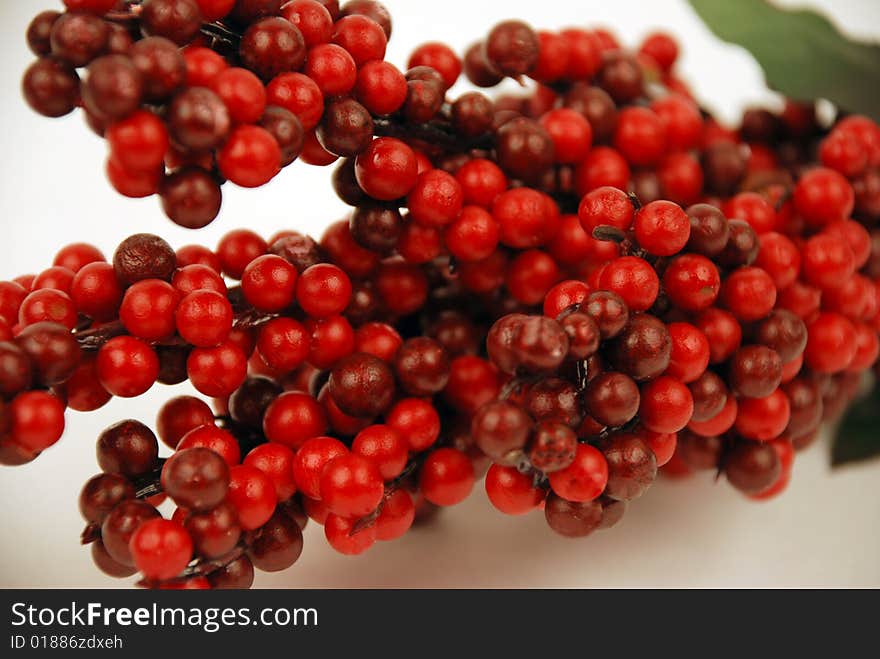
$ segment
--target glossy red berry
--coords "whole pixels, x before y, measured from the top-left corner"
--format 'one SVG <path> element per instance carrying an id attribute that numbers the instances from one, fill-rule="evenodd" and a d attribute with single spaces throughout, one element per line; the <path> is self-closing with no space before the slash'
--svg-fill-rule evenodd
<path id="1" fill-rule="evenodd" d="M 380 137 L 373 141 L 368 148 L 357 156 L 355 164 L 355 172 L 358 183 L 367 194 L 378 200 L 389 201 L 403 197 L 415 186 L 418 175 L 417 161 L 413 150 L 404 143 L 394 138 Z"/>
<path id="2" fill-rule="evenodd" d="M 838 220 L 848 219 L 854 206 L 854 191 L 849 182 L 840 174 L 833 170 L 825 168 L 816 168 L 804 174 L 800 179 L 795 187 L 793 199 L 795 208 L 800 216 L 812 226 L 823 226 Z"/>
<path id="3" fill-rule="evenodd" d="M 761 268 L 745 266 L 731 273 L 724 282 L 721 289 L 721 299 L 726 307 L 741 321 L 748 322 L 758 320 L 766 316 L 775 305 L 777 293 L 776 289 L 770 276 Z"/>
<path id="4" fill-rule="evenodd" d="M 421 452 L 431 447 L 438 439 L 441 428 L 441 423 L 439 415 L 436 409 L 430 402 L 417 398 L 405 398 L 396 403 L 386 416 L 386 423 L 397 431 L 400 436 L 407 442 L 410 450 L 414 452 Z"/>
<path id="5" fill-rule="evenodd" d="M 64 430 L 64 405 L 58 398 L 46 392 L 38 391 L 27 391 L 16 396 L 9 407 L 10 425 L 10 438 L 13 443 L 24 450 L 33 453 L 37 453 L 49 447 L 59 440 Z"/>
<path id="6" fill-rule="evenodd" d="M 298 275 L 295 267 L 282 257 L 272 254 L 267 254 L 257 258 L 248 265 L 243 272 L 241 281 L 242 291 L 247 301 L 257 310 L 268 312 L 278 312 L 290 306 L 293 302 L 297 285 Z"/>
<path id="7" fill-rule="evenodd" d="M 170 579 L 181 573 L 190 561 L 193 551 L 192 540 L 184 527 L 178 523 L 168 520 L 158 518 L 149 520 L 141 524 L 131 537 L 129 547 L 135 566 L 147 579 L 164 580 Z"/>
<path id="8" fill-rule="evenodd" d="M 475 482 L 474 469 L 470 459 L 463 453 L 453 448 L 440 448 L 430 453 L 424 463 L 420 472 L 419 483 L 420 490 L 426 499 L 435 505 L 446 506 L 456 505 L 462 501 L 470 494 Z"/>
<path id="9" fill-rule="evenodd" d="M 685 254 L 675 258 L 670 262 L 663 275 L 663 284 L 664 290 L 672 304 L 682 310 L 691 312 L 700 311 L 711 306 L 717 298 L 721 287 L 721 278 L 716 265 L 706 257 L 695 254 Z"/>
<path id="10" fill-rule="evenodd" d="M 281 170 L 281 151 L 279 145 L 270 133 L 262 127 L 251 125 L 241 125 L 233 130 L 219 154 L 217 160 L 220 171 L 226 179 L 240 186 L 250 188 L 262 186 L 267 183 Z"/>
<path id="11" fill-rule="evenodd" d="M 346 518 L 366 516 L 375 510 L 381 501 L 384 493 L 383 480 L 378 468 L 371 460 L 355 454 L 347 454 L 333 459 L 325 467 L 320 477 L 320 485 L 321 499 L 331 512 Z"/>
<path id="12" fill-rule="evenodd" d="M 104 388 L 115 396 L 126 398 L 138 396 L 146 392 L 157 380 L 159 373 L 159 359 L 154 349 L 142 341 L 131 336 L 120 336 L 109 340 L 99 350 L 96 363 L 99 380 Z"/>
<path id="13" fill-rule="evenodd" d="M 640 209 L 635 217 L 634 226 L 636 239 L 641 247 L 651 254 L 658 256 L 670 256 L 682 250 L 687 243 L 690 236 L 690 221 L 687 215 L 678 205 L 671 202 L 661 200 L 649 203 Z"/>
<path id="14" fill-rule="evenodd" d="M 526 474 L 521 473 L 514 468 L 493 464 L 486 475 L 485 486 L 488 497 L 493 506 L 505 514 L 514 515 L 521 515 L 536 509 L 543 501 L 546 495 L 545 491 L 535 487 L 533 478 Z"/>
<path id="15" fill-rule="evenodd" d="M 233 320 L 233 313 L 231 305 L 225 296 L 215 291 L 201 289 L 188 294 L 180 301 L 175 314 L 177 329 L 183 339 L 194 346 L 204 348 L 214 347 L 225 341 L 231 332 Z"/>
<path id="16" fill-rule="evenodd" d="M 274 485 L 278 501 L 287 501 L 297 491 L 294 470 L 295 453 L 286 446 L 276 443 L 268 443 L 256 447 L 250 451 L 244 459 L 243 464 L 256 468 L 268 476 Z"/>
<path id="17" fill-rule="evenodd" d="M 264 418 L 264 430 L 267 440 L 280 443 L 296 451 L 307 439 L 324 435 L 327 429 L 327 416 L 324 410 L 315 398 L 307 394 L 299 392 L 287 392 L 278 397 L 267 409 Z"/>
<path id="18" fill-rule="evenodd" d="M 197 348 L 190 353 L 186 365 L 188 375 L 194 387 L 201 393 L 207 396 L 216 397 L 230 396 L 244 381 L 247 374 L 247 358 L 237 345 L 228 340 L 215 347 L 207 348 Z"/>
<path id="19" fill-rule="evenodd" d="M 583 502 L 595 500 L 604 490 L 608 480 L 608 465 L 603 455 L 598 449 L 586 444 L 578 444 L 574 461 L 566 468 L 553 472 L 549 475 L 550 485 L 554 493 L 566 500 L 576 502 Z"/>
<path id="20" fill-rule="evenodd" d="M 274 511 L 278 500 L 274 483 L 264 472 L 250 465 L 238 465 L 231 468 L 229 472 L 229 488 L 226 500 L 236 508 L 241 528 L 247 531 L 259 528 L 270 519 Z"/>

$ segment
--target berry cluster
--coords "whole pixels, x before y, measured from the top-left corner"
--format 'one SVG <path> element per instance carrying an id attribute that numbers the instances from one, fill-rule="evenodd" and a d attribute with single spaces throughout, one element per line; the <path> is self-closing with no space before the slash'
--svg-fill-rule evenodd
<path id="1" fill-rule="evenodd" d="M 443 43 L 426 43 L 411 55 L 405 75 L 383 58 L 392 23 L 376 1 L 240 0 L 66 0 L 68 13 L 43 12 L 28 29 L 28 44 L 41 58 L 25 73 L 24 95 L 35 110 L 53 117 L 82 104 L 90 124 L 109 139 L 109 179 L 124 195 L 160 194 L 168 216 L 183 226 L 202 227 L 218 214 L 221 180 L 259 187 L 296 158 L 322 166 L 338 160 L 332 188 L 352 209 L 347 219 L 331 224 L 319 241 L 290 230 L 265 239 L 251 230 L 231 231 L 214 250 L 190 245 L 175 251 L 160 237 L 138 233 L 121 243 L 109 263 L 92 245 L 70 245 L 40 274 L 0 283 L 0 462 L 26 464 L 62 437 L 65 407 L 85 412 L 160 384 L 190 382 L 203 397 L 174 397 L 158 412 L 154 431 L 136 420 L 121 421 L 98 438 L 99 474 L 86 483 L 79 501 L 96 564 L 114 577 L 141 573 L 148 587 L 247 587 L 256 569 L 282 570 L 298 560 L 307 519 L 323 525 L 330 546 L 349 555 L 401 536 L 423 515 L 466 499 L 483 473 L 489 501 L 507 515 L 542 509 L 551 530 L 575 538 L 615 525 L 661 471 L 673 476 L 713 469 L 750 498 L 765 499 L 782 492 L 791 477 L 795 449 L 810 445 L 822 420 L 840 416 L 880 353 L 880 239 L 871 229 L 880 217 L 880 126 L 857 115 L 824 126 L 806 104 L 788 103 L 782 114 L 750 109 L 735 132 L 705 114 L 673 71 L 679 47 L 667 34 L 651 34 L 633 54 L 603 30 L 536 31 L 520 21 L 502 21 L 460 58 Z M 480 92 L 448 93 L 462 74 L 476 87 L 493 87 L 507 77 L 533 80 L 529 94 L 492 98 Z M 178 507 L 168 520 L 157 509 L 167 497 Z M 174 452 L 161 459 L 159 441 Z"/>

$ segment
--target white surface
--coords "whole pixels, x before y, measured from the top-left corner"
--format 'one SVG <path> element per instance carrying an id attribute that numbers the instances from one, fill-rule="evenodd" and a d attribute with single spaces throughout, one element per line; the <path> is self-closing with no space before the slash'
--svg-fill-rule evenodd
<path id="1" fill-rule="evenodd" d="M 765 504 L 747 503 L 724 483 L 713 485 L 709 476 L 679 483 L 661 482 L 631 508 L 619 528 L 577 542 L 554 537 L 538 514 L 510 519 L 491 510 L 480 487 L 466 504 L 446 512 L 435 524 L 394 543 L 377 545 L 361 558 L 342 557 L 328 548 L 316 524 L 307 529 L 304 554 L 297 566 L 281 574 L 258 576 L 257 585 L 278 587 L 413 586 L 461 587 L 498 586 L 880 586 L 880 463 L 830 472 L 825 444 L 799 456 L 791 489 L 781 499 Z M 40 10 L 61 4 L 50 0 L 0 1 L 0 41 L 5 45 L 0 67 L 3 157 L 0 162 L 0 280 L 49 266 L 56 250 L 70 241 L 89 240 L 111 254 L 115 245 L 130 233 L 146 231 L 163 235 L 175 246 L 196 242 L 213 245 L 226 230 L 246 225 L 266 235 L 285 227 L 317 234 L 344 211 L 327 184 L 330 171 L 295 165 L 259 192 L 225 187 L 222 217 L 198 234 L 175 227 L 163 217 L 155 199 L 132 201 L 116 195 L 105 181 L 102 166 L 105 148 L 76 115 L 53 121 L 34 115 L 19 97 L 19 77 L 31 58 L 22 38 L 28 21 Z M 715 41 L 684 2 L 507 0 L 503 3 L 462 0 L 428 3 L 387 0 L 396 23 L 388 57 L 400 66 L 417 43 L 438 38 L 461 50 L 502 18 L 522 17 L 538 27 L 557 28 L 572 24 L 604 25 L 613 28 L 627 44 L 634 44 L 651 28 L 666 27 L 682 38 L 684 49 L 681 71 L 707 103 L 731 121 L 745 104 L 770 100 L 755 62 L 742 50 Z M 95 471 L 94 440 L 102 428 L 126 416 L 151 422 L 159 405 L 172 393 L 161 386 L 137 401 L 114 401 L 96 414 L 69 414 L 67 436 L 30 466 L 0 471 L 0 586 L 109 586 L 129 584 L 104 577 L 91 564 L 88 551 L 77 544 L 82 525 L 75 502 L 81 485 Z M 880 3 L 860 0 L 795 3 L 783 4 L 834 7 L 835 21 L 853 34 L 880 36 Z"/>

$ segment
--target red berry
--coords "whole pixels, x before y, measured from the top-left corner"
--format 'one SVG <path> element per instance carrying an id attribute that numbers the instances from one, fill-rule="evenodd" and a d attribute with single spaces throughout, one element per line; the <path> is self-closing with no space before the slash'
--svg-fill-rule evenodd
<path id="1" fill-rule="evenodd" d="M 210 48 L 189 46 L 182 51 L 186 65 L 186 84 L 190 87 L 206 87 L 210 88 L 219 74 L 226 70 L 229 66 L 224 57 Z"/>
<path id="2" fill-rule="evenodd" d="M 655 456 L 658 468 L 665 465 L 673 458 L 677 444 L 677 433 L 672 433 L 664 434 L 645 430 L 639 433 L 651 449 Z"/>
<path id="3" fill-rule="evenodd" d="M 693 420 L 688 423 L 688 429 L 698 435 L 705 437 L 719 437 L 731 429 L 737 419 L 738 411 L 738 406 L 737 399 L 730 394 L 726 399 L 724 406 L 715 416 L 705 421 L 698 422 Z"/>
<path id="4" fill-rule="evenodd" d="M 430 42 L 418 46 L 409 57 L 407 68 L 411 69 L 415 67 L 424 66 L 432 68 L 442 76 L 445 88 L 448 89 L 454 85 L 462 71 L 462 62 L 451 48 L 443 43 L 435 42 Z"/>
<path id="5" fill-rule="evenodd" d="M 266 87 L 266 99 L 268 104 L 281 107 L 291 112 L 299 119 L 304 131 L 311 131 L 318 125 L 324 110 L 324 97 L 316 82 L 309 77 L 301 73 L 282 73 L 274 78 Z"/>
<path id="6" fill-rule="evenodd" d="M 822 312 L 807 325 L 808 335 L 807 345 L 804 351 L 804 360 L 807 366 L 813 370 L 822 373 L 836 373 L 844 370 L 849 367 L 855 356 L 858 348 L 856 340 L 857 336 L 853 324 L 842 315 L 831 312 Z"/>
<path id="7" fill-rule="evenodd" d="M 415 154 L 411 148 L 399 140 L 387 137 L 381 137 L 374 140 L 366 150 L 358 155 L 355 162 L 355 171 L 357 182 L 364 191 L 373 198 L 384 201 L 391 201 L 405 196 L 416 184 L 418 172 Z"/>
<path id="8" fill-rule="evenodd" d="M 384 480 L 389 481 L 399 476 L 407 464 L 409 445 L 393 427 L 385 425 L 371 425 L 358 433 L 352 444 L 352 453 L 362 456 L 370 460 L 375 464 Z"/>
<path id="9" fill-rule="evenodd" d="M 599 275 L 599 286 L 604 290 L 613 292 L 620 296 L 632 311 L 646 311 L 653 305 L 659 292 L 659 279 L 654 268 L 643 259 L 633 256 L 626 256 L 617 258 L 605 266 Z"/>
<path id="10" fill-rule="evenodd" d="M 53 265 L 67 268 L 76 273 L 86 265 L 95 262 L 102 262 L 106 260 L 102 252 L 95 246 L 85 243 L 75 243 L 66 246 L 59 251 L 53 260 Z"/>
<path id="11" fill-rule="evenodd" d="M 328 318 L 342 313 L 347 307 L 351 299 L 352 289 L 351 282 L 346 274 L 338 267 L 330 264 L 315 264 L 304 270 L 296 285 L 296 298 L 300 307 L 313 318 Z"/>
<path id="12" fill-rule="evenodd" d="M 541 117 L 540 122 L 553 142 L 557 162 L 564 164 L 578 164 L 588 155 L 592 141 L 592 129 L 586 118 L 578 112 L 565 108 L 551 110 Z"/>
<path id="13" fill-rule="evenodd" d="M 472 462 L 463 452 L 450 448 L 440 448 L 429 454 L 420 471 L 419 486 L 424 497 L 430 502 L 440 506 L 450 506 L 458 504 L 470 494 L 475 482 L 475 476 Z"/>
<path id="14" fill-rule="evenodd" d="M 614 136 L 614 146 L 626 159 L 629 163 L 639 166 L 649 166 L 656 163 L 663 156 L 666 143 L 665 129 L 661 120 L 658 115 L 648 108 L 636 107 L 627 107 L 619 112 L 617 126 Z"/>
<path id="15" fill-rule="evenodd" d="M 391 362 L 402 344 L 403 340 L 397 331 L 391 325 L 377 322 L 371 322 L 363 325 L 355 331 L 355 351 L 372 355 L 386 362 Z"/>
<path id="16" fill-rule="evenodd" d="M 341 359 L 351 353 L 354 349 L 354 332 L 349 322 L 342 316 L 335 316 L 320 320 L 307 320 L 305 326 L 310 335 L 310 350 L 308 360 L 312 366 L 322 369 L 329 369 Z"/>
<path id="17" fill-rule="evenodd" d="M 256 468 L 270 478 L 274 485 L 278 501 L 287 501 L 296 491 L 296 483 L 294 473 L 294 465 L 295 455 L 293 451 L 284 445 L 273 443 L 268 443 L 256 447 L 250 451 L 244 460 L 243 464 Z"/>
<path id="18" fill-rule="evenodd" d="M 526 474 L 521 473 L 514 468 L 493 464 L 486 475 L 485 486 L 490 502 L 503 513 L 510 515 L 521 515 L 532 511 L 542 503 L 546 495 L 545 491 L 535 487 L 533 478 Z"/>
<path id="19" fill-rule="evenodd" d="M 603 454 L 595 447 L 585 444 L 578 444 L 574 461 L 569 466 L 549 474 L 550 485 L 554 493 L 568 501 L 581 502 L 591 501 L 597 498 L 605 488 L 608 480 L 608 465 Z"/>
<path id="20" fill-rule="evenodd" d="M 346 50 L 351 56 L 358 68 L 373 60 L 384 60 L 387 41 L 385 33 L 377 22 L 364 15 L 352 14 L 338 20 L 335 24 L 332 36 L 332 41 Z"/>
<path id="21" fill-rule="evenodd" d="M 599 187 L 607 186 L 622 189 L 626 189 L 630 180 L 630 169 L 626 160 L 617 150 L 603 146 L 597 146 L 591 150 L 586 159 L 578 165 L 575 171 L 574 183 L 576 192 L 581 196 Z"/>
<path id="22" fill-rule="evenodd" d="M 508 190 L 498 195 L 492 203 L 491 211 L 500 228 L 500 238 L 502 243 L 511 247 L 522 249 L 541 246 L 553 238 L 559 226 L 559 213 L 555 203 L 545 194 L 528 187 L 522 187 Z"/>
<path id="23" fill-rule="evenodd" d="M 803 274 L 807 282 L 823 289 L 833 289 L 841 286 L 851 277 L 855 270 L 854 255 L 847 241 L 841 236 L 824 232 L 813 236 L 807 240 L 802 249 Z"/>
<path id="24" fill-rule="evenodd" d="M 428 293 L 428 281 L 422 269 L 411 264 L 395 261 L 388 261 L 381 265 L 375 279 L 376 286 L 386 309 L 392 313 L 404 316 L 412 313 L 424 306 Z"/>
<path id="25" fill-rule="evenodd" d="M 410 190 L 407 199 L 407 206 L 413 220 L 427 226 L 436 227 L 442 227 L 453 221 L 461 211 L 463 202 L 463 195 L 461 186 L 455 178 L 446 172 L 439 169 L 432 169 L 422 174 L 417 178 L 415 186 Z"/>
<path id="26" fill-rule="evenodd" d="M 320 479 L 325 466 L 334 459 L 348 453 L 348 448 L 338 440 L 330 437 L 314 437 L 304 442 L 296 452 L 293 463 L 292 472 L 298 489 L 306 496 L 312 499 L 321 499 Z"/>
<path id="27" fill-rule="evenodd" d="M 704 373 L 708 365 L 710 357 L 710 344 L 705 334 L 692 324 L 681 322 L 674 322 L 667 326 L 672 343 L 669 365 L 664 373 L 684 383 L 693 382 Z"/>
<path id="28" fill-rule="evenodd" d="M 781 389 L 777 389 L 765 398 L 739 398 L 738 410 L 736 415 L 735 428 L 745 438 L 760 441 L 769 441 L 780 436 L 788 424 L 790 416 L 790 406 L 788 398 Z"/>
<path id="29" fill-rule="evenodd" d="M 562 312 L 579 304 L 588 296 L 590 290 L 588 285 L 578 280 L 565 280 L 554 286 L 547 292 L 543 305 L 543 311 L 544 315 L 550 318 L 558 318 Z"/>
<path id="30" fill-rule="evenodd" d="M 680 309 L 693 312 L 702 310 L 712 306 L 718 296 L 721 285 L 721 279 L 717 267 L 706 257 L 695 254 L 684 254 L 673 259 L 666 269 L 663 275 L 663 283 L 664 289 L 671 302 Z"/>
<path id="31" fill-rule="evenodd" d="M 805 173 L 795 187 L 793 199 L 796 211 L 811 226 L 822 226 L 838 220 L 848 219 L 854 207 L 854 191 L 849 182 L 838 172 L 825 168 L 816 168 Z"/>
<path id="32" fill-rule="evenodd" d="M 703 124 L 698 107 L 692 100 L 677 93 L 673 93 L 664 96 L 651 103 L 651 109 L 659 118 L 665 130 L 667 149 L 677 151 L 685 151 L 698 147 L 701 137 Z"/>
<path id="33" fill-rule="evenodd" d="M 232 328 L 233 318 L 233 310 L 226 297 L 215 291 L 201 289 L 188 294 L 181 301 L 177 308 L 175 316 L 178 332 L 184 340 L 196 347 L 208 348 L 217 346 L 228 338 Z"/>
<path id="34" fill-rule="evenodd" d="M 229 469 L 229 488 L 226 500 L 236 509 L 241 528 L 246 531 L 257 529 L 262 526 L 272 517 L 278 500 L 274 483 L 269 477 L 260 470 L 250 465 L 237 465 Z"/>
<path id="35" fill-rule="evenodd" d="M 213 79 L 211 88 L 220 98 L 228 110 L 231 118 L 235 123 L 246 124 L 256 123 L 261 117 L 266 106 L 266 91 L 260 79 L 253 73 L 245 68 L 233 67 L 222 71 Z"/>
<path id="36" fill-rule="evenodd" d="M 146 578 L 157 580 L 167 580 L 179 575 L 186 567 L 192 557 L 193 545 L 189 534 L 181 524 L 161 518 L 144 521 L 130 538 L 129 547 L 135 565 Z"/>
<path id="37" fill-rule="evenodd" d="M 489 213 L 479 206 L 464 206 L 457 218 L 445 229 L 444 240 L 448 249 L 453 256 L 463 261 L 479 261 L 490 256 L 497 247 L 499 239 L 499 227 L 497 222 Z"/>
<path id="38" fill-rule="evenodd" d="M 358 555 L 370 548 L 376 541 L 376 530 L 375 525 L 369 525 L 354 532 L 354 521 L 332 513 L 327 515 L 324 525 L 325 536 L 330 546 L 340 553 L 348 555 Z"/>
<path id="39" fill-rule="evenodd" d="M 642 43 L 639 52 L 649 55 L 663 71 L 669 71 L 674 65 L 679 53 L 678 43 L 669 35 L 662 32 L 655 32 L 648 35 Z"/>
<path id="40" fill-rule="evenodd" d="M 309 333 L 301 323 L 291 318 L 281 317 L 269 321 L 260 328 L 257 343 L 257 349 L 264 363 L 271 368 L 282 373 L 288 373 L 300 366 L 309 357 L 310 345 Z"/>
<path id="41" fill-rule="evenodd" d="M 439 415 L 435 407 L 429 402 L 416 398 L 406 398 L 396 403 L 386 416 L 386 422 L 391 428 L 395 429 L 408 444 L 410 450 L 414 452 L 421 452 L 433 446 L 440 434 L 441 424 Z"/>
<path id="42" fill-rule="evenodd" d="M 25 326 L 45 321 L 61 324 L 72 330 L 76 326 L 77 314 L 74 304 L 70 297 L 64 292 L 52 289 L 42 289 L 32 291 L 22 301 L 18 313 L 18 322 Z"/>
<path id="43" fill-rule="evenodd" d="M 406 533 L 412 525 L 416 512 L 412 498 L 408 492 L 402 489 L 397 489 L 383 502 L 380 513 L 375 522 L 376 539 L 386 541 L 397 539 Z"/>
<path id="44" fill-rule="evenodd" d="M 738 348 L 742 339 L 742 328 L 738 321 L 730 312 L 715 308 L 710 308 L 701 313 L 694 321 L 697 328 L 704 333 L 709 342 L 710 352 L 710 362 L 714 364 L 726 361 Z"/>
<path id="45" fill-rule="evenodd" d="M 770 275 L 777 290 L 781 291 L 794 282 L 800 272 L 801 264 L 801 254 L 796 245 L 787 237 L 779 233 L 769 231 L 759 235 L 760 249 L 754 265 L 763 269 Z"/>
<path id="46" fill-rule="evenodd" d="M 175 313 L 180 297 L 177 291 L 167 282 L 157 279 L 148 279 L 137 282 L 127 289 L 120 306 L 119 317 L 126 329 L 134 336 L 149 341 L 155 341 L 167 338 L 174 334 L 176 326 Z"/>
<path id="47" fill-rule="evenodd" d="M 322 407 L 315 398 L 307 394 L 299 392 L 287 392 L 278 397 L 266 410 L 263 425 L 265 435 L 268 440 L 282 444 L 296 451 L 308 439 L 321 436 L 327 431 L 327 415 Z"/>
<path id="48" fill-rule="evenodd" d="M 123 290 L 117 279 L 112 264 L 104 262 L 95 262 L 84 265 L 77 273 L 71 286 L 70 295 L 79 312 L 89 316 L 99 322 L 109 321 L 116 317 L 123 297 Z"/>
<path id="49" fill-rule="evenodd" d="M 163 121 L 152 112 L 140 110 L 126 118 L 109 126 L 105 133 L 112 156 L 126 170 L 135 172 L 144 171 L 151 172 L 162 165 L 169 146 L 168 132 Z"/>
<path id="50" fill-rule="evenodd" d="M 344 95 L 351 91 L 356 82 L 357 72 L 357 65 L 353 57 L 348 51 L 336 44 L 319 44 L 309 49 L 304 73 L 315 83 L 322 94 L 326 96 L 339 96 Z"/>
<path id="51" fill-rule="evenodd" d="M 641 208 L 635 218 L 634 225 L 636 238 L 642 248 L 654 255 L 661 256 L 670 256 L 682 250 L 690 237 L 690 221 L 686 213 L 676 204 L 666 201 L 654 201 Z"/>
<path id="52" fill-rule="evenodd" d="M 251 188 L 266 184 L 279 172 L 281 161 L 281 152 L 277 142 L 268 131 L 258 126 L 250 125 L 242 125 L 233 130 L 219 154 L 217 160 L 219 169 L 225 178 L 238 185 Z"/>
<path id="53" fill-rule="evenodd" d="M 383 481 L 379 470 L 371 460 L 355 454 L 347 454 L 335 458 L 326 465 L 320 477 L 320 485 L 321 499 L 332 513 L 348 518 L 365 516 L 373 512 L 381 502 L 384 492 Z"/>
<path id="54" fill-rule="evenodd" d="M 213 414 L 209 421 L 203 425 L 193 428 L 185 433 L 176 446 L 177 450 L 182 450 L 190 448 L 203 448 L 211 450 L 221 456 L 229 467 L 233 467 L 241 463 L 241 453 L 238 441 L 230 432 L 213 425 Z"/>
<path id="55" fill-rule="evenodd" d="M 407 93 L 407 81 L 402 72 L 389 62 L 376 60 L 364 64 L 358 72 L 355 90 L 355 94 L 359 102 L 373 114 L 380 115 L 388 115 L 394 113 L 402 107 L 406 99 Z"/>
<path id="56" fill-rule="evenodd" d="M 771 204 L 761 195 L 751 192 L 744 192 L 731 197 L 724 205 L 724 213 L 730 219 L 739 219 L 747 222 L 759 236 L 764 233 L 775 230 L 777 226 L 776 212 Z"/>
<path id="57" fill-rule="evenodd" d="M 191 352 L 187 360 L 187 373 L 195 389 L 206 396 L 217 397 L 230 396 L 245 381 L 247 374 L 247 357 L 237 345 L 228 340 L 215 347 L 209 348 L 197 348 Z"/>
<path id="58" fill-rule="evenodd" d="M 588 192 L 581 200 L 578 211 L 580 222 L 587 235 L 592 237 L 595 229 L 600 226 L 609 226 L 614 227 L 624 232 L 628 231 L 632 223 L 634 215 L 634 210 L 632 202 L 626 193 L 616 187 L 602 186 Z"/>
<path id="59" fill-rule="evenodd" d="M 64 430 L 64 406 L 58 398 L 46 392 L 38 391 L 28 391 L 18 395 L 9 406 L 10 432 L 9 438 L 17 446 L 29 452 L 37 453 L 51 446 L 59 440 Z"/>
<path id="60" fill-rule="evenodd" d="M 764 318 L 775 306 L 777 291 L 769 274 L 761 268 L 745 266 L 731 273 L 724 282 L 721 289 L 721 298 L 725 306 L 741 321 L 750 322 Z"/>
<path id="61" fill-rule="evenodd" d="M 218 245 L 217 252 L 223 273 L 234 279 L 241 279 L 246 268 L 253 260 L 266 253 L 268 247 L 266 242 L 257 234 L 246 229 L 240 229 L 229 232 L 222 237 Z"/>
<path id="62" fill-rule="evenodd" d="M 690 420 L 694 407 L 692 395 L 688 387 L 672 377 L 662 376 L 642 386 L 639 411 L 639 417 L 643 425 L 650 431 L 660 433 L 674 433 L 685 427 Z"/>
<path id="63" fill-rule="evenodd" d="M 290 306 L 293 302 L 297 284 L 298 274 L 295 267 L 282 257 L 272 254 L 267 254 L 257 258 L 248 265 L 243 272 L 241 281 L 242 291 L 246 299 L 255 309 L 266 312 L 278 312 Z"/>
<path id="64" fill-rule="evenodd" d="M 507 189 L 508 181 L 500 167 L 490 160 L 477 158 L 470 160 L 461 166 L 455 174 L 456 178 L 462 187 L 462 191 L 464 203 L 489 208 L 496 197 Z"/>
<path id="65" fill-rule="evenodd" d="M 227 292 L 227 287 L 221 276 L 210 266 L 196 263 L 180 267 L 175 272 L 171 282 L 173 287 L 183 296 L 199 290 L 211 290 L 225 296 Z"/>
<path id="66" fill-rule="evenodd" d="M 126 398 L 138 396 L 149 390 L 158 378 L 160 363 L 155 351 L 146 343 L 130 336 L 119 336 L 111 339 L 104 344 L 98 352 L 97 361 L 98 376 L 102 385 L 107 391 L 115 396 Z"/>

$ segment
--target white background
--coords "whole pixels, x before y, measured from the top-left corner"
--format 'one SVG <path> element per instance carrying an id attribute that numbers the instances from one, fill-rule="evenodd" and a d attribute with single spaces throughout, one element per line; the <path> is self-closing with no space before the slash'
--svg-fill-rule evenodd
<path id="1" fill-rule="evenodd" d="M 377 545 L 361 557 L 343 557 L 328 548 L 317 525 L 307 528 L 304 555 L 292 569 L 277 575 L 258 574 L 257 585 L 274 587 L 419 586 L 449 587 L 730 586 L 880 586 L 880 463 L 830 471 L 826 443 L 798 456 L 793 483 L 783 498 L 764 504 L 748 503 L 724 483 L 714 484 L 710 475 L 684 482 L 661 482 L 629 509 L 620 527 L 577 542 L 552 535 L 539 513 L 513 519 L 491 511 L 480 485 L 470 500 L 398 542 Z M 130 200 L 114 194 L 103 176 L 104 145 L 75 114 L 55 121 L 32 114 L 19 95 L 20 76 L 32 57 L 24 44 L 24 31 L 33 14 L 61 3 L 53 0 L 0 0 L 0 93 L 2 152 L 0 163 L 0 280 L 48 267 L 56 250 L 68 242 L 88 240 L 111 255 L 115 245 L 132 232 L 160 233 L 176 247 L 195 241 L 213 246 L 224 231 L 245 225 L 266 235 L 285 227 L 315 234 L 344 211 L 329 187 L 329 171 L 297 165 L 282 172 L 270 185 L 255 192 L 224 186 L 224 208 L 218 221 L 198 234 L 177 228 L 163 217 L 156 199 Z M 682 73 L 709 107 L 731 122 L 747 103 L 773 103 L 754 61 L 742 49 L 717 42 L 683 1 L 507 0 L 503 2 L 386 0 L 395 22 L 388 58 L 401 67 L 416 44 L 437 38 L 461 51 L 502 18 L 520 17 L 539 27 L 558 28 L 573 24 L 610 27 L 632 46 L 651 28 L 668 28 L 683 41 Z M 68 414 L 68 429 L 62 441 L 29 466 L 0 470 L 0 586 L 128 586 L 103 576 L 91 563 L 88 550 L 77 545 L 82 523 L 75 504 L 81 484 L 95 471 L 94 440 L 102 428 L 126 416 L 152 423 L 157 407 L 173 393 L 159 386 L 139 401 L 114 401 L 96 414 Z M 851 34 L 875 39 L 880 35 L 880 3 L 869 0 L 829 0 L 797 3 L 787 0 L 784 5 L 833 7 L 834 21 Z"/>

